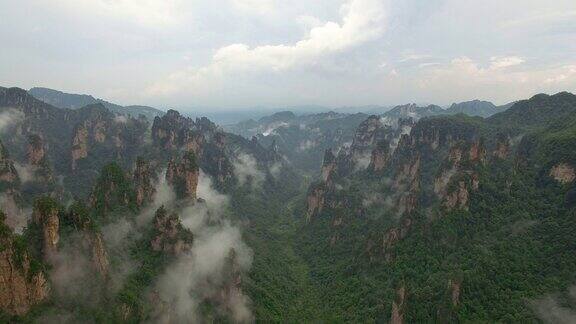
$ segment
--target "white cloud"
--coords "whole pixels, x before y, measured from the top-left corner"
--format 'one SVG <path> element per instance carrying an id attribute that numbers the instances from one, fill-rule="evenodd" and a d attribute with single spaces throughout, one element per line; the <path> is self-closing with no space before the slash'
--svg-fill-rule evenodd
<path id="1" fill-rule="evenodd" d="M 250 299 L 242 293 L 237 280 L 251 268 L 253 257 L 253 252 L 243 240 L 241 231 L 226 218 L 225 212 L 228 207 L 228 197 L 220 193 L 213 188 L 211 179 L 201 171 L 198 188 L 198 196 L 204 199 L 206 203 L 197 203 L 191 206 L 184 207 L 180 212 L 183 226 L 190 230 L 194 236 L 194 240 L 191 251 L 181 254 L 174 263 L 170 264 L 154 285 L 163 303 L 156 303 L 153 318 L 153 322 L 204 322 L 203 315 L 198 308 L 203 301 L 208 300 L 214 302 L 218 308 L 228 314 L 234 323 L 250 323 L 254 320 L 250 307 Z"/>
<path id="2" fill-rule="evenodd" d="M 303 39 L 294 44 L 264 45 L 253 47 L 241 43 L 229 45 L 218 49 L 213 56 L 210 64 L 200 68 L 191 68 L 185 71 L 173 73 L 165 80 L 158 82 L 148 89 L 150 95 L 167 95 L 186 90 L 192 90 L 217 80 L 229 74 L 247 72 L 280 72 L 299 66 L 315 65 L 316 61 L 326 56 L 345 51 L 382 35 L 385 29 L 385 14 L 383 0 L 351 0 L 341 7 L 342 23 L 328 22 L 322 25 L 312 28 Z"/>
<path id="3" fill-rule="evenodd" d="M 27 225 L 28 221 L 31 219 L 32 209 L 21 209 L 16 202 L 14 195 L 7 193 L 0 193 L 0 211 L 4 212 L 6 216 L 6 224 L 15 231 L 15 233 L 21 234 L 23 230 Z"/>
<path id="4" fill-rule="evenodd" d="M 0 113 L 0 133 L 2 133 L 8 130 L 8 129 L 24 119 L 24 114 L 19 110 L 13 109 L 9 109 Z"/>
<path id="5" fill-rule="evenodd" d="M 25 183 L 30 182 L 35 180 L 35 168 L 32 166 L 28 164 L 21 164 L 16 162 L 15 161 L 14 166 L 20 179 L 22 183 Z"/>
<path id="6" fill-rule="evenodd" d="M 397 61 L 401 63 L 412 61 L 417 61 L 430 58 L 433 56 L 426 54 L 408 54 L 401 58 L 401 59 Z"/>
<path id="7" fill-rule="evenodd" d="M 488 0 L 477 2 L 454 0 L 431 1 L 411 0 L 399 1 L 377 0 L 110 0 L 45 0 L 35 1 L 6 2 L 0 15 L 0 38 L 12 45 L 0 52 L 0 84 L 28 88 L 39 85 L 77 93 L 88 93 L 123 105 L 140 104 L 189 110 L 199 107 L 227 110 L 258 106 L 271 107 L 314 104 L 327 106 L 390 105 L 416 101 L 443 104 L 480 97 L 500 103 L 525 98 L 540 92 L 575 91 L 573 74 L 565 66 L 574 65 L 576 14 L 573 0 L 559 0 L 544 2 L 537 0 Z M 471 79 L 462 78 L 450 60 L 455 57 L 472 57 Z M 442 73 L 445 87 L 433 84 L 439 77 Z M 450 79 L 442 69 L 454 71 L 454 79 Z"/>
<path id="8" fill-rule="evenodd" d="M 436 66 L 441 65 L 441 63 L 435 62 L 428 62 L 424 63 L 421 63 L 417 66 L 420 68 L 424 68 L 432 66 Z"/>
<path id="9" fill-rule="evenodd" d="M 548 77 L 544 82 L 547 84 L 559 84 L 571 82 L 573 83 L 575 81 L 576 77 L 576 65 L 571 65 L 567 66 L 564 66 L 558 74 Z"/>
<path id="10" fill-rule="evenodd" d="M 114 122 L 121 124 L 124 124 L 128 122 L 128 118 L 124 115 L 119 115 L 114 118 Z"/>
<path id="11" fill-rule="evenodd" d="M 258 167 L 257 161 L 252 155 L 246 154 L 240 154 L 237 160 L 233 162 L 234 169 L 234 173 L 240 185 L 243 185 L 249 182 L 251 185 L 256 186 L 260 185 L 265 179 L 265 175 Z"/>
<path id="12" fill-rule="evenodd" d="M 463 56 L 453 59 L 448 63 L 428 66 L 412 73 L 408 71 L 402 77 L 402 82 L 407 88 L 418 96 L 414 100 L 430 101 L 430 97 L 436 102 L 466 100 L 477 98 L 488 98 L 492 100 L 498 100 L 502 103 L 529 97 L 540 92 L 553 93 L 564 90 L 574 91 L 573 86 L 576 82 L 576 66 L 571 64 L 567 65 L 534 67 L 523 64 L 524 60 L 519 57 L 506 57 L 492 58 L 486 61 L 476 60 Z"/>
<path id="13" fill-rule="evenodd" d="M 569 288 L 567 293 L 568 297 L 568 302 L 559 298 L 558 294 L 550 294 L 536 300 L 529 301 L 528 305 L 532 308 L 538 318 L 545 323 L 576 323 L 576 310 L 569 306 L 576 300 L 576 288 L 573 286 Z"/>
<path id="14" fill-rule="evenodd" d="M 494 69 L 505 68 L 517 65 L 519 65 L 525 62 L 526 61 L 522 58 L 517 56 L 507 56 L 503 57 L 492 57 L 491 59 L 491 63 L 490 68 Z"/>

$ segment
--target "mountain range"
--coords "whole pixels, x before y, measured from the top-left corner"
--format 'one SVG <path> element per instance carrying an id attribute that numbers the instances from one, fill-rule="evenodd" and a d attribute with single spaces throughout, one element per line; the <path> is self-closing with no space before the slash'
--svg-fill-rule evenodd
<path id="1" fill-rule="evenodd" d="M 101 99 L 97 99 L 90 95 L 73 94 L 47 88 L 35 87 L 28 90 L 29 94 L 39 100 L 59 108 L 74 109 L 78 109 L 88 105 L 97 104 L 102 104 L 107 109 L 114 113 L 125 115 L 131 115 L 135 117 L 142 115 L 151 120 L 152 120 L 157 116 L 162 116 L 165 112 L 155 108 L 146 106 L 130 105 L 132 106 L 121 106 Z"/>
<path id="2" fill-rule="evenodd" d="M 76 323 L 81 322 L 179 323 L 186 322 L 256 322 L 349 323 L 570 322 L 574 318 L 573 291 L 576 280 L 576 117 L 576 96 L 565 91 L 554 95 L 539 94 L 503 107 L 480 101 L 463 102 L 445 109 L 434 105 L 404 105 L 376 114 L 333 112 L 302 114 L 286 111 L 221 127 L 205 117 L 190 118 L 174 110 L 136 114 L 87 96 L 73 95 L 0 87 L 0 322 Z"/>

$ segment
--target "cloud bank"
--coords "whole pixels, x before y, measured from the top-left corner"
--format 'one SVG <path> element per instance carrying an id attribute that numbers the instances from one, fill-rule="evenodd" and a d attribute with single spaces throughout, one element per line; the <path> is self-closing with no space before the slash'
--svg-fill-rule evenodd
<path id="1" fill-rule="evenodd" d="M 240 285 L 241 275 L 249 270 L 253 256 L 252 250 L 243 242 L 242 236 L 239 228 L 231 224 L 224 214 L 228 204 L 228 197 L 215 190 L 209 177 L 201 171 L 198 189 L 198 196 L 204 200 L 191 206 L 184 207 L 180 212 L 182 224 L 194 234 L 194 241 L 191 251 L 182 255 L 172 264 L 165 271 L 158 280 L 154 288 L 162 302 L 156 306 L 153 317 L 160 322 L 200 322 L 204 320 L 200 308 L 203 302 L 208 302 L 217 305 L 217 310 L 224 316 L 229 316 L 235 323 L 246 323 L 254 320 L 250 307 L 250 300 L 241 292 Z"/>
<path id="2" fill-rule="evenodd" d="M 150 95 L 171 95 L 178 92 L 194 90 L 208 83 L 212 83 L 229 74 L 241 72 L 256 72 L 267 71 L 278 72 L 312 64 L 326 56 L 344 51 L 380 36 L 385 31 L 385 12 L 383 0 L 353 0 L 344 4 L 341 8 L 342 22 L 327 22 L 309 30 L 304 38 L 294 44 L 266 45 L 252 47 L 241 43 L 229 45 L 218 49 L 213 56 L 210 65 L 198 68 L 190 68 L 185 71 L 173 73 L 165 80 L 156 83 L 149 89 Z"/>
<path id="3" fill-rule="evenodd" d="M 541 92 L 576 91 L 575 58 L 576 13 L 573 0 L 558 0 L 546 3 L 535 0 L 489 0 L 473 3 L 466 1 L 310 0 L 193 0 L 57 0 L 6 3 L 0 15 L 0 38 L 10 45 L 0 53 L 0 83 L 6 86 L 32 87 L 45 86 L 76 93 L 86 93 L 124 105 L 141 104 L 182 110 L 215 109 L 228 110 L 262 106 L 271 108 L 310 104 L 330 106 L 392 105 L 416 102 L 443 104 L 472 99 L 484 99 L 500 104 L 528 97 Z"/>

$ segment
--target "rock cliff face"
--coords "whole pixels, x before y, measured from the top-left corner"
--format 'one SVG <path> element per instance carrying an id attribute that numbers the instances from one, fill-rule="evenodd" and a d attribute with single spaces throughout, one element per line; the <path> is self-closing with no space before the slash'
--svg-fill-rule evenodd
<path id="1" fill-rule="evenodd" d="M 88 131 L 84 125 L 80 125 L 75 129 L 72 141 L 71 156 L 72 163 L 71 168 L 73 171 L 77 169 L 77 161 L 86 158 L 88 155 Z"/>
<path id="2" fill-rule="evenodd" d="M 11 160 L 7 150 L 0 141 L 0 190 L 3 188 L 12 188 L 20 184 L 20 180 L 16 169 L 14 166 L 14 162 Z"/>
<path id="3" fill-rule="evenodd" d="M 45 155 L 45 151 L 43 142 L 42 138 L 38 135 L 29 135 L 28 140 L 27 158 L 29 164 L 37 166 L 41 165 L 44 161 L 46 156 Z"/>
<path id="4" fill-rule="evenodd" d="M 380 140 L 377 144 L 375 149 L 372 151 L 369 169 L 374 172 L 380 172 L 385 169 L 391 157 L 390 147 L 390 143 L 386 140 Z"/>
<path id="5" fill-rule="evenodd" d="M 327 189 L 325 185 L 320 184 L 315 187 L 311 188 L 308 194 L 307 199 L 307 221 L 309 221 L 316 215 L 321 213 L 325 203 L 325 196 L 327 192 Z"/>
<path id="6" fill-rule="evenodd" d="M 487 151 L 475 125 L 467 122 L 449 118 L 425 118 L 414 124 L 413 120 L 399 120 L 396 128 L 386 126 L 389 121 L 371 117 L 359 127 L 355 141 L 348 152 L 340 152 L 336 158 L 331 152 L 326 152 L 320 181 L 311 186 L 307 198 L 306 216 L 309 221 L 322 212 L 328 210 L 327 215 L 362 215 L 369 210 L 371 204 L 379 205 L 379 214 L 383 209 L 395 219 L 379 234 L 367 239 L 366 251 L 371 261 L 380 256 L 389 263 L 395 259 L 394 250 L 398 242 L 405 238 L 414 226 L 416 212 L 421 209 L 428 209 L 438 205 L 444 208 L 436 213 L 441 213 L 458 208 L 467 210 L 472 193 L 479 188 L 478 168 L 487 163 Z M 359 193 L 348 194 L 346 187 L 352 177 L 359 183 L 378 181 L 377 186 L 384 194 L 377 198 L 371 198 L 374 192 L 360 188 L 364 201 L 368 201 L 368 205 L 360 205 L 351 198 Z M 356 171 L 348 172 L 354 151 L 359 152 L 371 151 L 371 158 L 367 173 Z M 331 242 L 337 242 L 342 233 L 346 231 L 346 220 L 339 216 L 333 216 L 331 234 Z M 397 144 L 390 143 L 397 140 Z"/>
<path id="7" fill-rule="evenodd" d="M 399 225 L 390 229 L 383 235 L 381 251 L 384 256 L 384 260 L 387 262 L 391 262 L 394 258 L 393 249 L 395 245 L 407 235 L 412 225 L 412 221 L 410 217 L 404 217 Z M 370 245 L 367 252 L 372 256 L 375 254 L 372 250 Z"/>
<path id="8" fill-rule="evenodd" d="M 12 315 L 22 315 L 28 312 L 32 306 L 39 304 L 47 298 L 49 293 L 49 285 L 43 272 L 38 267 L 30 257 L 27 251 L 15 243 L 16 238 L 9 228 L 4 224 L 5 216 L 0 212 L 0 255 L 0 309 L 5 312 Z"/>
<path id="9" fill-rule="evenodd" d="M 203 151 L 203 154 L 201 158 L 201 163 L 204 171 L 211 175 L 221 184 L 232 178 L 233 174 L 233 167 L 225 151 L 226 147 L 226 134 L 217 131 L 213 136 L 213 140 L 209 143 Z"/>
<path id="10" fill-rule="evenodd" d="M 493 156 L 499 159 L 505 159 L 509 156 L 510 152 L 510 140 L 509 136 L 503 134 L 499 134 L 497 138 L 497 142 L 495 150 L 493 152 Z"/>
<path id="11" fill-rule="evenodd" d="M 458 181 L 455 189 L 450 193 L 446 197 L 444 204 L 448 210 L 453 209 L 457 207 L 463 209 L 467 209 L 469 197 L 470 194 L 464 181 Z"/>
<path id="12" fill-rule="evenodd" d="M 132 158 L 134 149 L 143 144 L 144 138 L 144 134 L 148 126 L 147 122 L 144 120 L 126 117 L 118 118 L 112 113 L 99 104 L 82 108 L 78 111 L 84 112 L 84 118 L 77 124 L 72 133 L 71 158 L 71 167 L 73 171 L 77 169 L 79 161 L 86 158 L 93 152 L 96 154 L 106 153 L 117 158 Z"/>
<path id="13" fill-rule="evenodd" d="M 456 280 L 450 279 L 448 282 L 448 289 L 450 297 L 450 300 L 453 306 L 455 307 L 459 305 L 460 301 L 461 288 L 461 284 L 462 284 L 460 280 Z"/>
<path id="14" fill-rule="evenodd" d="M 11 160 L 7 150 L 0 140 L 0 212 L 6 213 L 7 217 L 6 223 L 12 228 L 20 227 L 25 224 L 19 224 L 17 215 L 20 214 L 21 206 L 20 207 L 21 197 L 20 189 L 21 182 L 13 161 Z"/>
<path id="15" fill-rule="evenodd" d="M 332 175 L 336 170 L 337 166 L 336 162 L 336 158 L 333 153 L 331 149 L 327 149 L 325 153 L 322 166 L 321 169 L 321 177 L 322 181 L 327 182 Z"/>
<path id="16" fill-rule="evenodd" d="M 554 178 L 557 181 L 563 184 L 567 184 L 573 182 L 576 178 L 576 173 L 574 167 L 573 167 L 566 163 L 562 163 L 555 165 L 550 171 L 550 176 Z"/>
<path id="17" fill-rule="evenodd" d="M 385 138 L 386 133 L 385 128 L 378 116 L 371 116 L 366 120 L 360 124 L 356 132 L 351 148 L 351 156 L 353 163 L 360 163 L 365 168 L 368 164 L 372 150 L 379 141 Z"/>
<path id="18" fill-rule="evenodd" d="M 486 163 L 486 150 L 480 141 L 474 141 L 470 143 L 464 142 L 456 143 L 450 147 L 450 152 L 439 175 L 434 182 L 434 192 L 443 203 L 447 210 L 458 208 L 467 210 L 470 192 L 478 190 L 479 185 L 479 178 L 476 170 L 478 166 Z"/>
<path id="19" fill-rule="evenodd" d="M 406 290 L 404 286 L 401 287 L 396 290 L 396 297 L 392 304 L 392 309 L 390 323 L 393 324 L 403 324 L 404 322 L 405 303 L 406 295 Z"/>
<path id="20" fill-rule="evenodd" d="M 152 202 L 152 200 L 156 190 L 154 186 L 157 176 L 151 164 L 143 159 L 139 158 L 136 163 L 136 167 L 134 171 L 133 178 L 133 182 L 135 187 L 136 195 L 136 204 L 139 206 Z"/>
<path id="21" fill-rule="evenodd" d="M 48 183 L 53 182 L 54 179 L 52 171 L 50 167 L 46 153 L 44 141 L 40 135 L 33 134 L 28 136 L 27 159 L 28 164 L 32 167 L 34 174 L 34 180 L 40 182 L 44 183 Z"/>
<path id="22" fill-rule="evenodd" d="M 163 117 L 155 117 L 152 128 L 152 139 L 156 145 L 167 149 L 171 149 L 179 147 L 183 144 L 184 139 L 189 139 L 190 137 L 189 131 L 194 127 L 194 123 L 192 119 L 182 116 L 176 110 L 169 110 Z"/>
<path id="23" fill-rule="evenodd" d="M 125 160 L 128 164 L 135 160 L 138 151 L 144 143 L 145 135 L 149 125 L 146 119 L 137 119 L 124 116 L 118 117 L 99 103 L 73 110 L 57 108 L 36 99 L 23 90 L 15 88 L 0 88 L 0 111 L 14 111 L 19 117 L 13 126 L 13 134 L 5 143 L 13 154 L 22 159 L 21 164 L 25 162 L 34 167 L 37 178 L 41 182 L 52 182 L 56 175 L 62 176 L 65 184 L 75 183 L 73 190 L 82 195 L 88 193 L 96 174 L 105 164 L 118 159 Z M 79 184 L 69 177 L 85 177 L 84 184 Z M 21 144 L 27 139 L 29 140 L 28 147 Z"/>
<path id="24" fill-rule="evenodd" d="M 102 277 L 106 279 L 110 271 L 110 263 L 107 250 L 101 233 L 92 226 L 93 219 L 89 215 L 87 208 L 82 203 L 75 203 L 66 214 L 63 215 L 68 218 L 62 222 L 72 223 L 75 231 L 78 231 L 79 236 L 79 241 L 75 241 L 74 244 L 78 244 L 82 251 L 91 261 L 92 269 Z"/>
<path id="25" fill-rule="evenodd" d="M 232 178 L 232 165 L 226 152 L 227 146 L 225 134 L 219 130 L 217 126 L 206 118 L 197 118 L 195 121 L 190 118 L 184 117 L 174 110 L 170 110 L 162 117 L 156 117 L 152 127 L 152 137 L 154 145 L 159 148 L 167 150 L 172 153 L 172 157 L 178 154 L 176 150 L 181 150 L 194 153 L 197 159 L 197 163 L 205 172 L 214 177 L 218 184 L 222 184 Z"/>
<path id="26" fill-rule="evenodd" d="M 94 268 L 102 277 L 106 277 L 108 275 L 110 266 L 109 261 L 108 254 L 103 241 L 101 234 L 96 232 L 87 232 L 85 235 L 85 242 L 87 242 L 91 250 L 91 254 L 92 264 Z"/>
<path id="27" fill-rule="evenodd" d="M 154 221 L 155 235 L 150 244 L 154 251 L 162 251 L 177 256 L 192 249 L 193 237 L 191 232 L 182 226 L 179 216 L 174 213 L 169 214 L 163 206 L 156 211 Z"/>
<path id="28" fill-rule="evenodd" d="M 59 232 L 60 228 L 60 211 L 58 206 L 55 201 L 50 198 L 45 197 L 36 201 L 33 213 L 33 222 L 39 227 L 42 234 L 42 252 L 46 261 L 50 261 L 57 252 L 58 250 L 58 244 L 60 240 L 60 236 Z"/>
<path id="29" fill-rule="evenodd" d="M 173 160 L 169 162 L 166 176 L 166 180 L 173 186 L 178 197 L 182 199 L 196 200 L 196 189 L 198 184 L 199 168 L 195 155 L 191 152 L 186 152 L 179 162 Z"/>

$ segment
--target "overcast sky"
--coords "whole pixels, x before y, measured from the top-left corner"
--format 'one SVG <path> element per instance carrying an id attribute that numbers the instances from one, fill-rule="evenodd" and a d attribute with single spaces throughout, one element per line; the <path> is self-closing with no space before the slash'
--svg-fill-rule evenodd
<path id="1" fill-rule="evenodd" d="M 76 93 L 86 93 L 122 104 L 145 104 L 164 108 L 213 107 L 217 109 L 238 109 L 257 106 L 325 105 L 332 106 L 367 105 L 390 105 L 412 102 L 445 104 L 479 98 L 501 104 L 542 92 L 576 91 L 576 0 L 219 0 L 0 0 L 0 85 L 24 87 L 43 86 Z"/>

